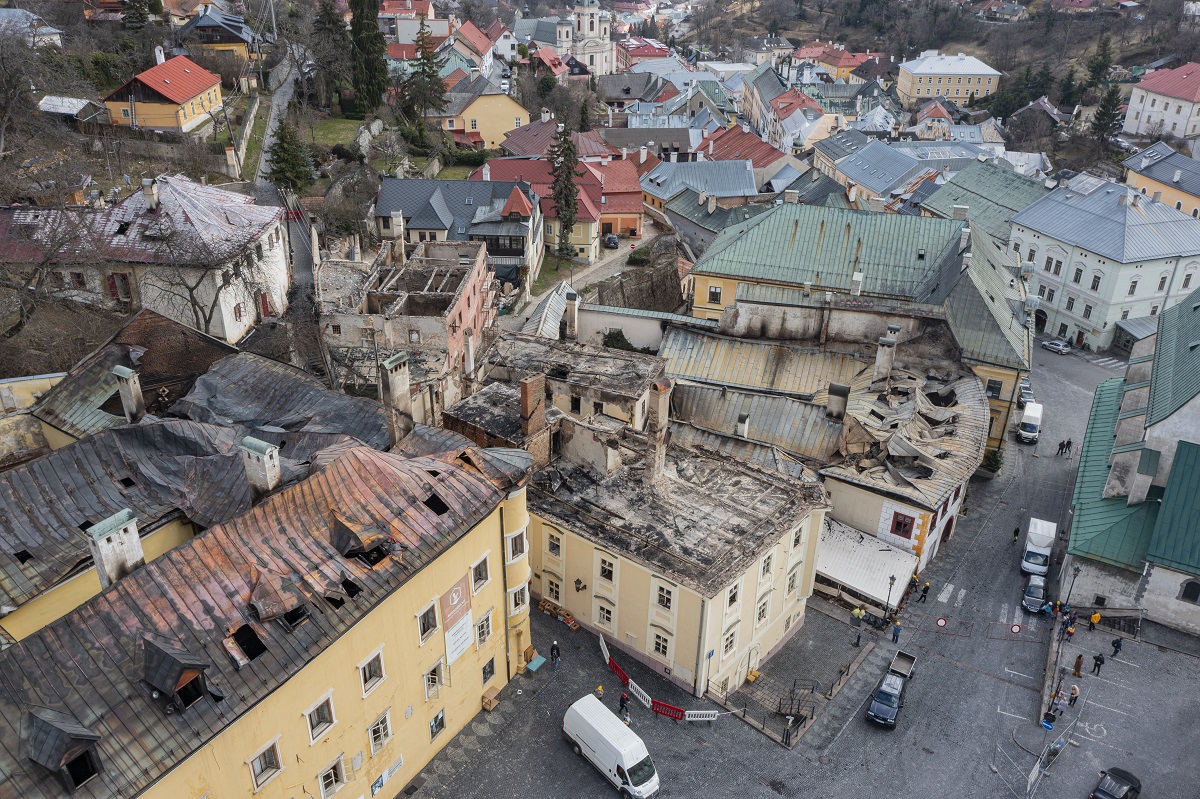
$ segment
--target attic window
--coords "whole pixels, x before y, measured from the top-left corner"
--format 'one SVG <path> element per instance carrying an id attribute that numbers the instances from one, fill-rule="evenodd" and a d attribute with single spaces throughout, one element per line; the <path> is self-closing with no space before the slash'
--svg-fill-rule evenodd
<path id="1" fill-rule="evenodd" d="M 431 492 L 430 496 L 423 500 L 423 504 L 432 511 L 439 516 L 443 515 L 449 511 L 449 506 L 435 493 Z"/>
<path id="2" fill-rule="evenodd" d="M 24 564 L 33 559 L 33 555 L 26 550 L 22 549 L 15 552 L 13 554 L 20 564 Z"/>
<path id="3" fill-rule="evenodd" d="M 129 477 L 122 477 L 119 481 L 121 485 L 125 488 L 131 488 L 135 486 L 136 482 L 133 478 Z"/>
<path id="4" fill-rule="evenodd" d="M 130 221 L 123 221 L 118 224 L 116 231 L 116 235 L 121 236 L 126 235 L 131 223 Z"/>
<path id="5" fill-rule="evenodd" d="M 387 558 L 388 552 L 386 548 L 380 544 L 367 550 L 355 554 L 355 556 L 369 568 L 372 568 Z"/>
<path id="6" fill-rule="evenodd" d="M 292 631 L 303 622 L 309 618 L 309 606 L 305 603 L 285 612 L 282 617 L 283 622 L 288 631 Z"/>
<path id="7" fill-rule="evenodd" d="M 347 596 L 353 599 L 359 595 L 362 591 L 363 588 L 349 578 L 345 578 L 341 581 L 341 585 Z"/>
<path id="8" fill-rule="evenodd" d="M 196 675 L 176 689 L 176 694 L 184 709 L 190 707 L 202 698 L 205 693 L 203 685 L 203 680 L 201 674 Z"/>
<path id="9" fill-rule="evenodd" d="M 74 758 L 66 762 L 63 768 L 64 772 L 64 781 L 68 783 L 68 789 L 74 791 L 99 774 L 100 770 L 98 760 L 93 750 L 89 748 Z"/>
<path id="10" fill-rule="evenodd" d="M 253 661 L 268 650 L 252 627 L 248 625 L 243 625 L 233 632 L 231 637 L 248 660 Z"/>
<path id="11" fill-rule="evenodd" d="M 918 249 L 917 256 L 918 260 L 924 260 L 926 256 L 926 250 L 923 248 Z"/>
<path id="12" fill-rule="evenodd" d="M 467 196 L 465 200 L 465 204 L 468 205 L 473 205 L 473 197 L 471 196 Z"/>

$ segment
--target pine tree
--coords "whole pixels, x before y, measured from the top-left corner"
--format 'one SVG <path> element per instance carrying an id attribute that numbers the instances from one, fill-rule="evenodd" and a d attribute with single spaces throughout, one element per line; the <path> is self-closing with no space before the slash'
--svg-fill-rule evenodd
<path id="1" fill-rule="evenodd" d="M 1040 69 L 1034 78 L 1033 83 L 1033 89 L 1030 99 L 1036 99 L 1042 96 L 1048 95 L 1054 86 L 1054 81 L 1049 62 L 1043 61 Z"/>
<path id="2" fill-rule="evenodd" d="M 582 174 L 579 170 L 577 151 L 568 124 L 563 123 L 558 126 L 558 130 L 548 153 L 552 177 L 551 192 L 555 205 L 559 227 L 558 254 L 563 257 L 570 257 L 573 253 L 573 249 L 569 242 L 569 238 L 576 221 L 578 213 L 578 187 L 575 180 Z"/>
<path id="3" fill-rule="evenodd" d="M 271 165 L 267 178 L 278 186 L 297 192 L 312 184 L 313 164 L 311 154 L 301 139 L 298 130 L 291 121 L 285 120 L 280 123 L 275 142 L 268 149 Z"/>
<path id="4" fill-rule="evenodd" d="M 323 107 L 331 105 L 333 93 L 350 79 L 352 43 L 342 17 L 338 12 L 335 0 L 319 0 L 313 22 L 313 34 L 309 52 L 316 65 L 314 76 L 316 81 L 317 103 Z"/>
<path id="5" fill-rule="evenodd" d="M 1120 87 L 1114 83 L 1108 89 L 1103 96 L 1093 118 L 1090 131 L 1093 136 L 1106 142 L 1119 131 L 1122 121 L 1120 112 L 1121 98 Z"/>
<path id="6" fill-rule="evenodd" d="M 438 55 L 436 45 L 422 16 L 415 43 L 416 53 L 416 64 L 406 80 L 406 94 L 423 120 L 429 111 L 440 112 L 446 107 L 446 88 L 442 73 L 446 65 L 446 58 Z"/>
<path id="7" fill-rule="evenodd" d="M 586 97 L 581 104 L 579 118 L 579 132 L 585 132 L 592 130 L 591 111 Z"/>
<path id="8" fill-rule="evenodd" d="M 1096 53 L 1087 61 L 1089 86 L 1096 86 L 1106 80 L 1114 58 L 1112 49 L 1110 36 L 1106 34 L 1100 38 Z"/>
<path id="9" fill-rule="evenodd" d="M 375 110 L 379 105 L 388 86 L 388 77 L 385 59 L 386 51 L 386 41 L 377 23 L 378 0 L 351 0 L 352 19 L 351 34 L 353 49 L 353 75 L 352 80 L 358 109 L 364 113 Z"/>
<path id="10" fill-rule="evenodd" d="M 1081 88 L 1076 81 L 1076 70 L 1072 66 L 1059 82 L 1058 88 L 1060 105 L 1073 107 L 1077 102 Z"/>
<path id="11" fill-rule="evenodd" d="M 139 30 L 144 28 L 150 21 L 150 17 L 147 2 L 147 0 L 128 0 L 125 5 L 124 16 L 124 26 L 130 30 Z"/>

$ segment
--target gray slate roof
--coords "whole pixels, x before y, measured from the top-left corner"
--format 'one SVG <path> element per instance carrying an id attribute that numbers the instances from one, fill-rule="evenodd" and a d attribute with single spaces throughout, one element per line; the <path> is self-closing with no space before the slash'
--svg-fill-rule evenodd
<path id="1" fill-rule="evenodd" d="M 659 95 L 666 84 L 660 76 L 649 73 L 627 72 L 618 74 L 602 75 L 597 80 L 597 94 L 603 102 L 623 102 L 628 103 L 638 100 L 650 101 Z"/>
<path id="2" fill-rule="evenodd" d="M 1013 223 L 1069 245 L 1078 247 L 1112 261 L 1125 264 L 1154 259 L 1200 255 L 1200 222 L 1170 206 L 1142 195 L 1135 189 L 1107 181 L 1087 181 L 1085 194 L 1068 187 L 1057 188 L 1013 217 Z"/>
<path id="3" fill-rule="evenodd" d="M 529 197 L 532 206 L 537 207 L 540 200 L 527 182 L 384 178 L 376 202 L 376 216 L 389 216 L 395 212 L 403 213 L 407 228 L 445 230 L 450 241 L 467 241 L 473 231 L 472 223 L 477 220 L 482 223 L 489 219 L 491 210 L 499 211 L 516 186 Z M 516 231 L 504 235 L 527 235 L 527 224 L 524 232 Z"/>
<path id="4" fill-rule="evenodd" d="M 700 202 L 698 192 L 687 187 L 668 202 L 665 208 L 667 213 L 681 217 L 700 227 L 715 233 L 769 210 L 771 206 L 756 204 L 726 208 L 719 206 L 710 214 L 706 202 Z"/>
<path id="5" fill-rule="evenodd" d="M 815 149 L 836 163 L 842 159 L 862 149 L 875 140 L 856 130 L 846 130 L 828 137 L 815 144 Z"/>
<path id="6" fill-rule="evenodd" d="M 1200 197 L 1200 162 L 1174 150 L 1162 141 L 1153 144 L 1136 154 L 1126 159 L 1122 164 L 1126 169 L 1194 196 Z M 1177 169 L 1180 173 L 1179 180 L 1174 180 Z"/>
<path id="7" fill-rule="evenodd" d="M 729 161 L 663 162 L 641 177 L 640 181 L 643 191 L 652 196 L 665 200 L 672 198 L 681 191 L 688 188 L 698 191 L 705 191 L 720 198 L 735 197 L 755 197 L 758 193 L 751 160 L 746 160 Z"/>
<path id="8" fill-rule="evenodd" d="M 973 163 L 957 173 L 930 197 L 922 202 L 922 208 L 938 217 L 950 218 L 956 205 L 967 206 L 969 219 L 973 230 L 987 233 L 998 241 L 1008 242 L 1010 230 L 1009 219 L 1049 193 L 1043 182 L 1019 174 L 1005 165 L 989 161 Z"/>
<path id="9" fill-rule="evenodd" d="M 557 44 L 557 17 L 547 17 L 545 18 L 524 18 L 515 20 L 512 28 L 514 37 L 521 43 L 528 45 L 532 42 L 553 46 Z"/>
<path id="10" fill-rule="evenodd" d="M 1200 392 L 1200 347 L 1193 345 L 1200 340 L 1200 289 L 1196 289 L 1178 304 L 1163 311 L 1160 315 L 1148 405 L 1146 425 L 1156 424 L 1170 416 Z"/>
<path id="11" fill-rule="evenodd" d="M 893 187 L 915 174 L 922 167 L 916 159 L 880 141 L 872 141 L 860 150 L 849 155 L 837 165 L 838 170 L 848 180 L 879 196 L 886 196 Z"/>

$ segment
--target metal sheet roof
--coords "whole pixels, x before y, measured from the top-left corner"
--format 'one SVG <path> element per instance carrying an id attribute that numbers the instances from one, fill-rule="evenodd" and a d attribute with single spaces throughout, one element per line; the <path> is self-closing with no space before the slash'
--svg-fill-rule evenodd
<path id="1" fill-rule="evenodd" d="M 1200 197 L 1200 162 L 1174 150 L 1162 141 L 1156 142 L 1140 152 L 1127 158 L 1122 164 L 1126 169 L 1194 197 Z"/>
<path id="2" fill-rule="evenodd" d="M 985 232 L 998 241 L 1008 243 L 1012 217 L 1049 193 L 1042 181 L 1026 177 L 998 163 L 976 161 L 955 174 L 932 195 L 921 203 L 922 208 L 936 216 L 949 219 L 953 216 L 954 206 L 967 206 L 968 218 L 973 231 Z"/>
<path id="3" fill-rule="evenodd" d="M 1066 187 L 1058 188 L 1014 216 L 1013 223 L 1069 245 L 1078 247 L 1118 263 L 1133 263 L 1161 258 L 1193 257 L 1200 254 L 1200 222 L 1168 205 L 1140 194 L 1136 189 L 1107 181 L 1088 181 L 1086 186 L 1072 181 L 1072 185 L 1087 189 L 1085 193 Z"/>
<path id="4" fill-rule="evenodd" d="M 719 324 L 718 320 L 698 319 L 694 317 L 667 312 L 635 308 L 628 308 L 585 303 L 581 309 L 609 315 L 657 319 L 666 322 L 694 325 L 698 327 L 717 328 Z"/>
<path id="5" fill-rule="evenodd" d="M 1136 340 L 1140 340 L 1156 334 L 1157 333 L 1160 316 L 1147 316 L 1130 319 L 1118 320 L 1115 325 L 1123 330 Z"/>
<path id="6" fill-rule="evenodd" d="M 813 482 L 817 480 L 816 473 L 804 466 L 803 462 L 778 448 L 748 440 L 700 429 L 692 425 L 681 422 L 672 421 L 670 425 L 671 442 L 679 446 L 700 451 L 712 451 L 764 469 L 778 472 L 798 480 Z"/>
<path id="7" fill-rule="evenodd" d="M 1193 575 L 1200 575 L 1200 493 L 1196 490 L 1200 482 L 1200 445 L 1187 441 L 1180 441 L 1177 446 L 1155 529 L 1146 554 L 1147 560 Z"/>
<path id="8" fill-rule="evenodd" d="M 641 188 L 648 194 L 664 200 L 670 199 L 683 190 L 689 188 L 722 198 L 755 197 L 758 193 L 751 160 L 734 160 L 725 161 L 663 162 L 640 178 Z"/>
<path id="9" fill-rule="evenodd" d="M 1031 369 L 1033 331 L 1030 325 L 1031 317 L 1023 306 L 1024 282 L 1015 278 L 1014 265 L 1007 262 L 1015 257 L 1008 249 L 1000 250 L 995 243 L 986 237 L 981 237 L 978 245 L 974 247 L 971 262 L 944 303 L 947 321 L 966 360 L 1024 370 Z"/>
<path id="10" fill-rule="evenodd" d="M 558 340 L 560 336 L 560 324 L 566 309 L 567 303 L 566 295 L 575 291 L 568 283 L 564 281 L 553 288 L 537 305 L 521 329 L 522 333 Z"/>
<path id="11" fill-rule="evenodd" d="M 903 583 L 907 575 L 915 573 L 919 560 L 917 556 L 893 547 L 872 535 L 826 517 L 820 536 L 815 567 L 818 574 L 839 585 L 847 587 L 882 606 L 898 596 L 889 582 L 889 576 L 893 576 Z"/>
<path id="12" fill-rule="evenodd" d="M 898 183 L 913 175 L 921 166 L 916 159 L 898 149 L 880 141 L 872 141 L 860 150 L 850 154 L 837 164 L 837 170 L 845 179 L 869 190 L 877 196 L 884 196 Z"/>
<path id="13" fill-rule="evenodd" d="M 1147 425 L 1155 424 L 1169 417 L 1200 392 L 1200 324 L 1200 289 L 1196 289 L 1179 303 L 1163 311 L 1160 316 L 1148 405 Z"/>

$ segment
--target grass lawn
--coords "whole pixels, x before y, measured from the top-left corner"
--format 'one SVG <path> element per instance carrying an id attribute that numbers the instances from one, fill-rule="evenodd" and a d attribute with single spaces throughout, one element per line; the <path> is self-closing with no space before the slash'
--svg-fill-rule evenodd
<path id="1" fill-rule="evenodd" d="M 245 156 L 243 163 L 243 178 L 249 180 L 254 180 L 260 165 L 259 160 L 261 152 L 262 141 L 270 114 L 271 104 L 269 96 L 264 95 L 260 103 L 254 120 L 252 133 L 247 144 Z"/>
<path id="2" fill-rule="evenodd" d="M 446 180 L 466 180 L 474 167 L 463 165 L 454 165 L 443 168 L 437 175 L 437 179 Z"/>
<path id="3" fill-rule="evenodd" d="M 531 294 L 536 297 L 562 279 L 571 279 L 571 264 L 570 260 L 551 255 L 546 255 L 539 274 L 532 287 Z"/>
<path id="4" fill-rule="evenodd" d="M 363 123 L 358 120 L 329 118 L 317 122 L 312 134 L 315 138 L 316 143 L 332 146 L 338 144 L 349 145 L 354 139 Z"/>

